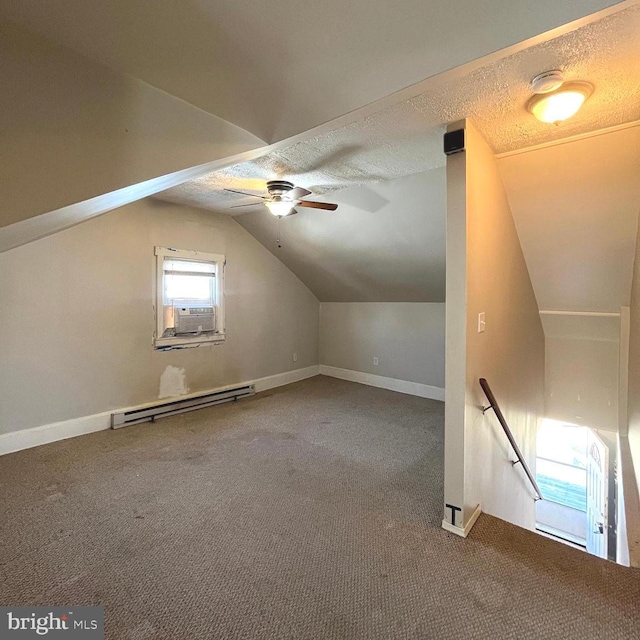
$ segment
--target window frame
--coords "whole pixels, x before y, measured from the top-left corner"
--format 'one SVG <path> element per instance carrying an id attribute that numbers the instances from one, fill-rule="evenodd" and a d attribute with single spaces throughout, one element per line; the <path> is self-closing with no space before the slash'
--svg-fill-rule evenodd
<path id="1" fill-rule="evenodd" d="M 154 252 L 156 259 L 156 274 L 154 286 L 154 324 L 153 345 L 155 349 L 184 348 L 223 342 L 226 338 L 225 317 L 224 275 L 226 262 L 226 255 L 156 246 Z M 182 336 L 162 337 L 165 329 L 164 324 L 164 258 L 211 263 L 215 263 L 214 287 L 216 304 L 215 327 L 215 332 L 191 336 Z"/>

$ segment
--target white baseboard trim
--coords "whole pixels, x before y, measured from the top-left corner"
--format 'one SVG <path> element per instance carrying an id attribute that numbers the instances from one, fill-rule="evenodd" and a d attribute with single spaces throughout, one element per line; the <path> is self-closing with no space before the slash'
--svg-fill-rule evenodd
<path id="1" fill-rule="evenodd" d="M 58 441 L 103 430 L 109 429 L 111 424 L 111 411 L 101 413 L 49 424 L 4 434 L 0 434 L 0 455 L 3 455 Z"/>
<path id="2" fill-rule="evenodd" d="M 471 517 L 467 523 L 464 528 L 455 526 L 451 524 L 445 520 L 442 521 L 442 528 L 449 532 L 464 538 L 466 538 L 474 525 L 478 518 L 481 513 L 481 506 L 482 505 L 478 504 L 473 513 Z"/>
<path id="3" fill-rule="evenodd" d="M 444 401 L 445 397 L 445 390 L 443 388 L 366 373 L 324 365 L 320 365 L 319 370 L 319 374 L 376 387 L 425 398 Z"/>
<path id="4" fill-rule="evenodd" d="M 30 448 L 78 436 L 109 429 L 111 425 L 111 416 L 114 412 L 135 410 L 158 404 L 157 401 L 134 407 L 128 407 L 124 409 L 114 409 L 109 411 L 8 433 L 0 435 L 0 456 Z M 285 372 L 245 382 L 173 398 L 163 398 L 163 402 L 188 398 L 207 394 L 242 385 L 254 384 L 256 393 L 295 382 L 319 375 L 319 365 L 309 367 Z"/>
<path id="5" fill-rule="evenodd" d="M 265 377 L 251 381 L 246 384 L 254 384 L 256 393 L 277 387 L 289 384 L 319 375 L 320 373 L 320 365 L 314 365 L 309 367 L 285 372 Z"/>

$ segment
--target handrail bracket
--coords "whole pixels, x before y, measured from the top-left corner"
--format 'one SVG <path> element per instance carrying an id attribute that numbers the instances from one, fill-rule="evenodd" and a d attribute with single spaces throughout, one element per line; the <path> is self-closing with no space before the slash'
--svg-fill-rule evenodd
<path id="1" fill-rule="evenodd" d="M 536 494 L 535 501 L 543 498 L 537 483 L 511 431 L 486 379 L 480 377 L 479 382 L 490 405 L 482 408 L 483 415 L 488 409 L 493 409 L 496 417 L 509 441 L 517 459 L 516 461 L 511 461 L 513 466 L 520 463 Z"/>

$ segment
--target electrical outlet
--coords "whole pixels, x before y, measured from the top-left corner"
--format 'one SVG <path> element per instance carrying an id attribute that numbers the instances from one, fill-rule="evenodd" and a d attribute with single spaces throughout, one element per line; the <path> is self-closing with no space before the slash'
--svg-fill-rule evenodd
<path id="1" fill-rule="evenodd" d="M 374 366 L 378 366 L 379 362 L 379 361 L 378 357 L 374 357 L 373 360 L 373 362 Z"/>
<path id="2" fill-rule="evenodd" d="M 297 362 L 297 353 L 293 353 L 293 362 Z"/>

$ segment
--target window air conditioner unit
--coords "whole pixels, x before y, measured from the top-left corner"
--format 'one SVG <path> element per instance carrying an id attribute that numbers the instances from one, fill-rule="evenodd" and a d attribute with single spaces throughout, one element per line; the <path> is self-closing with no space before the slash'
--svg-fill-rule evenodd
<path id="1" fill-rule="evenodd" d="M 174 307 L 174 311 L 175 331 L 176 335 L 181 334 L 211 332 L 215 330 L 215 307 Z"/>

